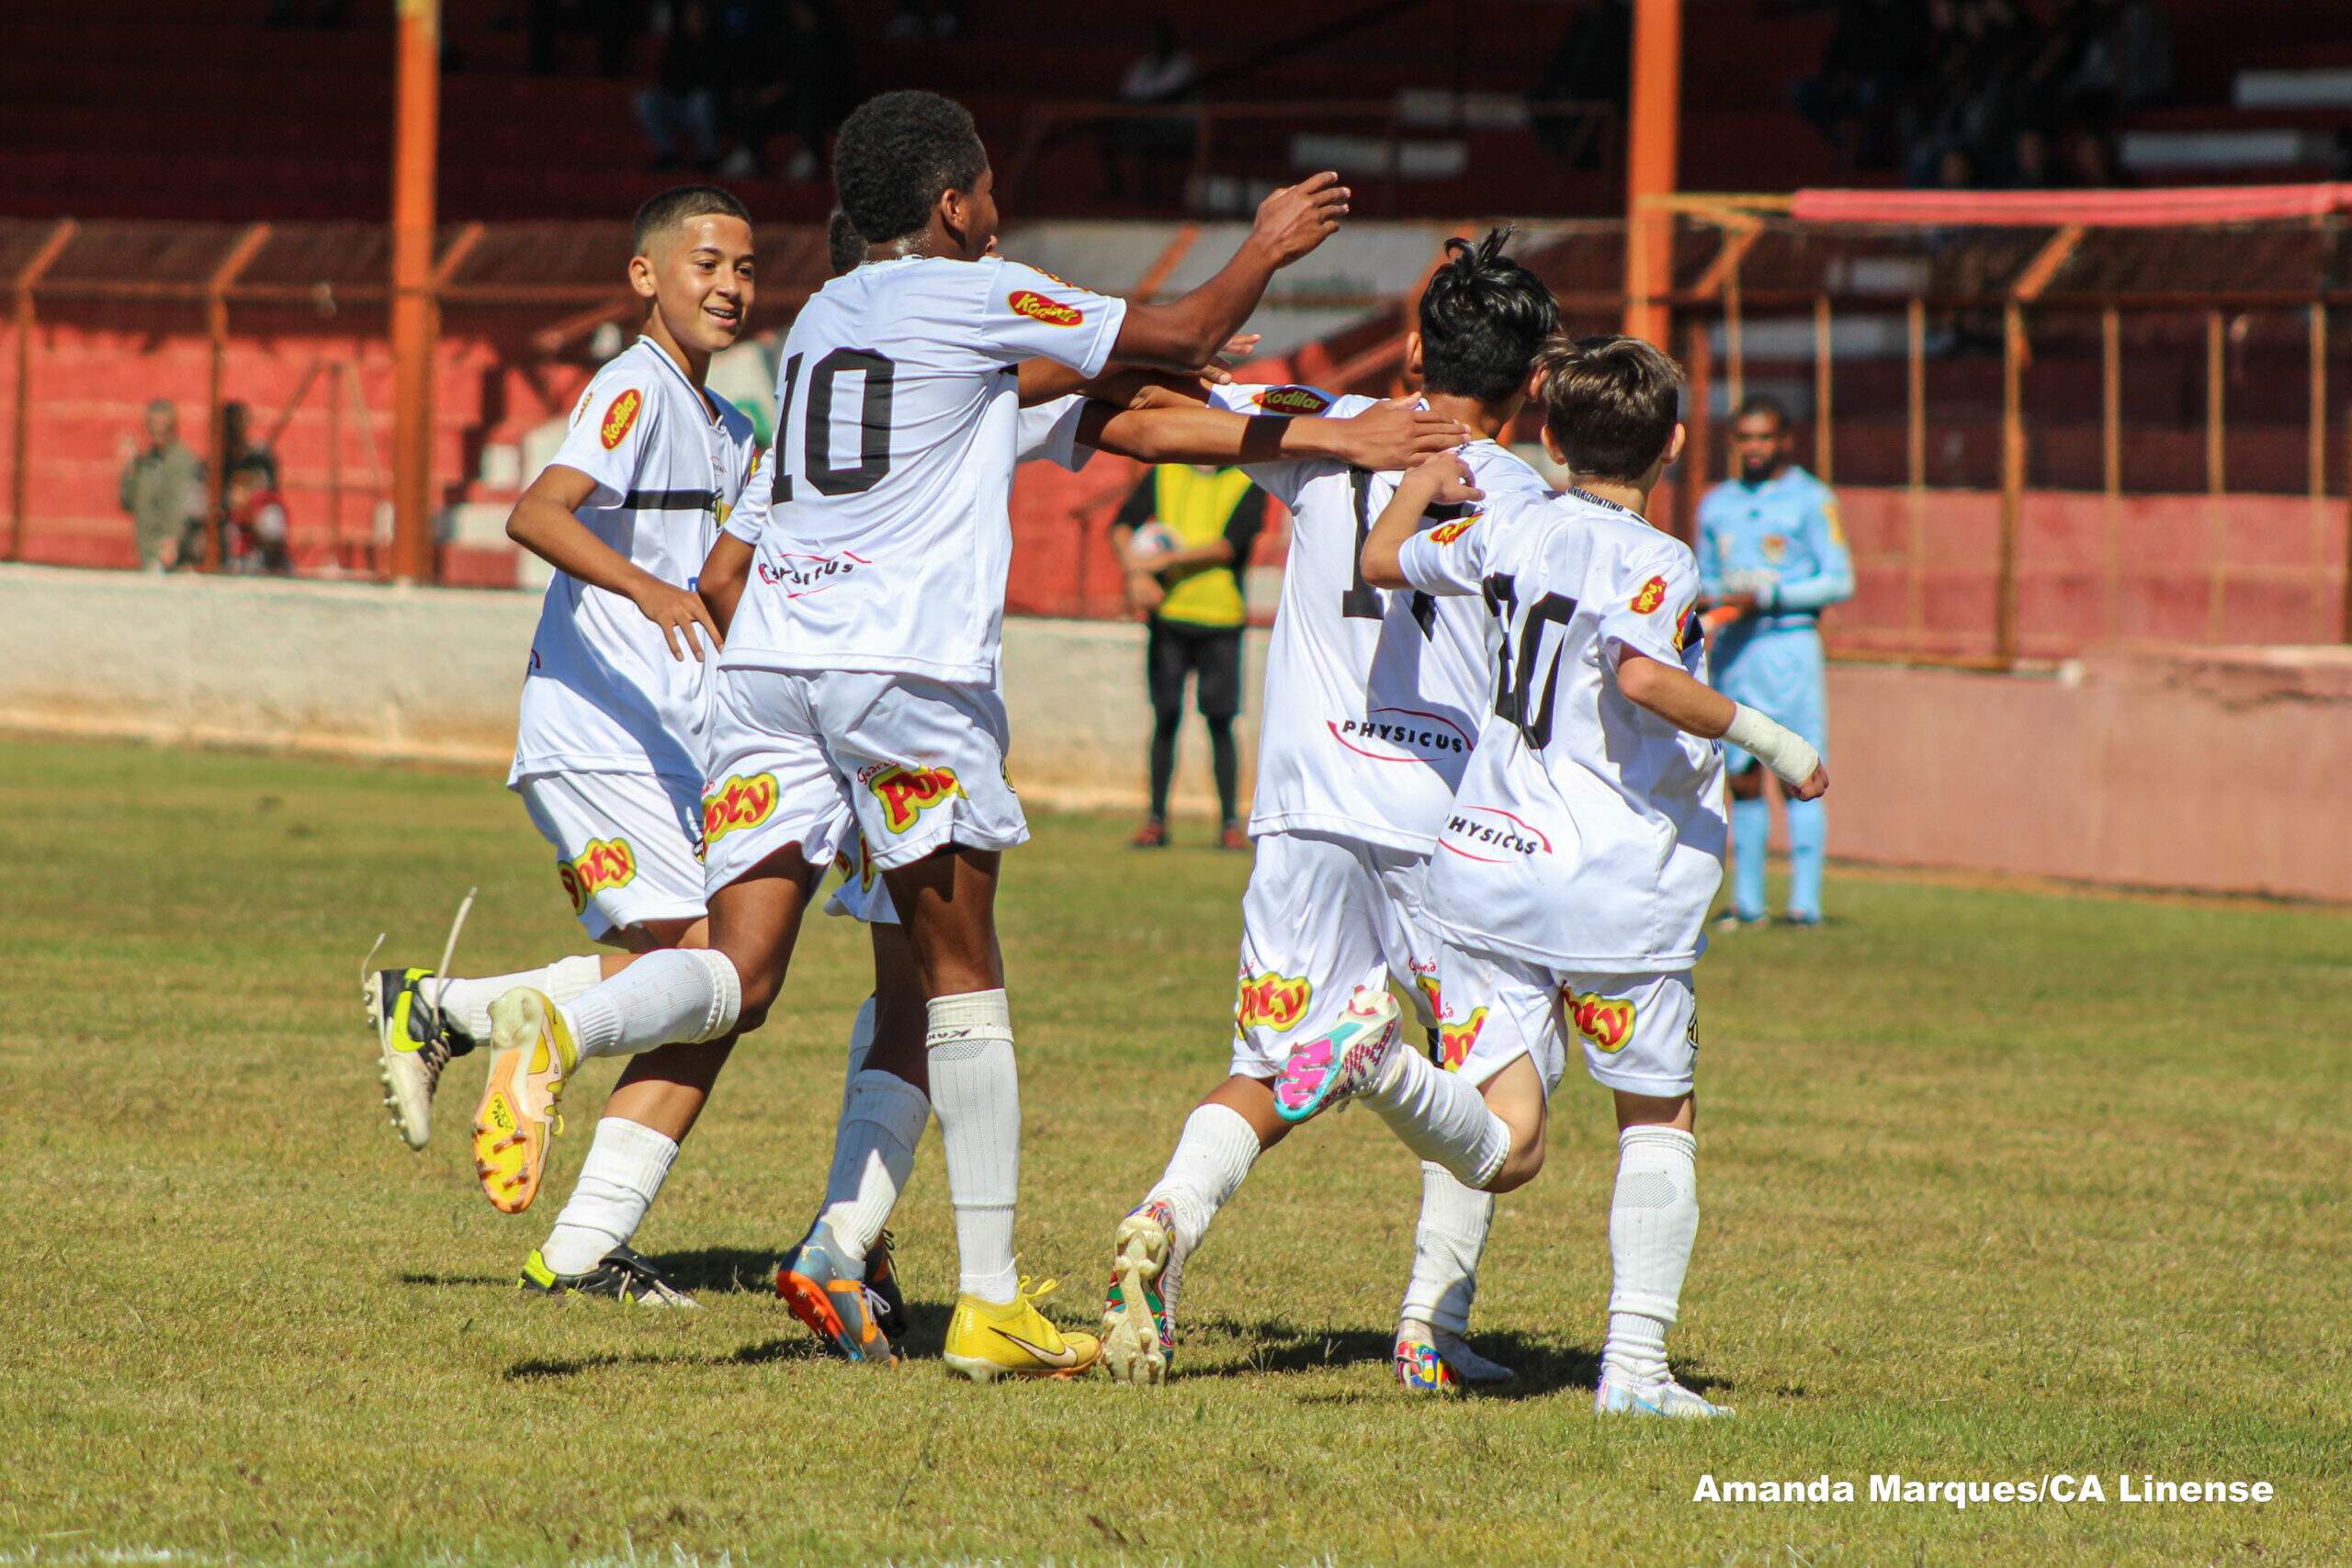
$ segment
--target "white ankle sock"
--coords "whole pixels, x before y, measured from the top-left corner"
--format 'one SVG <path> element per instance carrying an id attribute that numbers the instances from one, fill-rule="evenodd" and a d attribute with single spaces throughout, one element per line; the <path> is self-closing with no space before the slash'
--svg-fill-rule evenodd
<path id="1" fill-rule="evenodd" d="M 1261 1150 L 1259 1134 L 1243 1115 L 1222 1103 L 1198 1106 L 1187 1119 L 1164 1173 L 1145 1199 L 1166 1201 L 1174 1218 L 1179 1247 L 1187 1254 L 1200 1245 L 1216 1215 L 1243 1182 Z"/>
<path id="2" fill-rule="evenodd" d="M 467 1033 L 481 1042 L 488 1041 L 491 1032 L 489 1006 L 510 988 L 527 987 L 542 990 L 559 1003 L 570 1002 L 602 980 L 601 960 L 594 954 L 561 958 L 541 968 L 482 978 L 450 978 L 425 982 L 420 987 L 433 1005 L 447 1014 Z"/>
<path id="3" fill-rule="evenodd" d="M 893 1074 L 878 1069 L 862 1069 L 853 1076 L 841 1119 L 820 1221 L 829 1223 L 849 1262 L 861 1262 L 888 1221 L 910 1172 L 916 1147 L 932 1111 L 922 1090 Z"/>
<path id="4" fill-rule="evenodd" d="M 1005 991 L 999 989 L 937 998 L 929 1002 L 926 1044 L 933 1108 L 940 1124 L 960 1257 L 960 1291 L 995 1303 L 1011 1301 L 1018 1287 L 1012 1241 L 1019 1177 L 1021 1125 L 1018 1077 Z"/>
<path id="5" fill-rule="evenodd" d="M 1466 1186 L 1481 1189 L 1493 1180 L 1512 1151 L 1509 1125 L 1488 1110 L 1478 1090 L 1456 1075 L 1433 1066 L 1423 1055 L 1400 1044 L 1392 1051 L 1384 1079 L 1362 1097 L 1412 1151 L 1424 1160 L 1438 1164 Z"/>
<path id="6" fill-rule="evenodd" d="M 581 1274 L 592 1269 L 615 1247 L 628 1242 L 661 1188 L 679 1150 L 677 1143 L 651 1128 L 610 1116 L 601 1119 L 571 1193 L 541 1249 L 545 1264 L 557 1274 Z"/>
<path id="7" fill-rule="evenodd" d="M 845 1122 L 849 1112 L 855 1078 L 865 1066 L 874 1040 L 876 1002 L 875 998 L 869 994 L 854 1017 L 849 1041 L 846 1069 L 839 1120 Z"/>
<path id="8" fill-rule="evenodd" d="M 1476 1271 L 1490 1228 L 1495 1200 L 1492 1194 L 1464 1186 L 1439 1165 L 1423 1163 L 1423 1196 L 1416 1232 L 1414 1265 L 1399 1316 L 1464 1336 L 1476 1287 Z"/>
<path id="9" fill-rule="evenodd" d="M 1609 1335 L 1603 1352 L 1603 1374 L 1646 1386 L 1666 1378 L 1665 1333 L 1678 1316 L 1679 1294 L 1695 1237 L 1699 1213 L 1695 1192 L 1695 1140 L 1691 1134 L 1666 1126 L 1642 1125 L 1622 1130 L 1620 1164 L 1610 1216 L 1612 1285 Z"/>
<path id="10" fill-rule="evenodd" d="M 740 977 L 724 954 L 707 949 L 670 949 L 647 954 L 560 1008 L 582 1059 L 601 1055 L 638 1054 L 674 1043 L 700 1043 L 722 1036 L 733 1028 L 741 1009 Z"/>

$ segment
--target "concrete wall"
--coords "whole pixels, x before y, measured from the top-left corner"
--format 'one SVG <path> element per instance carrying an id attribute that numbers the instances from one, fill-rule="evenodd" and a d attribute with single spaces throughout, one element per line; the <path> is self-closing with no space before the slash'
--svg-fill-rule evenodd
<path id="1" fill-rule="evenodd" d="M 2065 877 L 2114 884 L 2352 899 L 2352 815 L 2342 807 L 2352 767 L 2352 649 L 2106 650 L 2043 676 L 2004 676 L 1851 664 L 1832 667 L 1832 852 L 1865 861 Z M 536 595 L 222 580 L 0 567 L 0 727 L 503 766 L 511 748 L 515 694 L 538 604 Z M 1005 640 L 1015 781 L 1036 803 L 1136 808 L 1142 797 L 1148 717 L 1141 695 L 1142 630 L 1128 624 L 1015 620 Z M 1180 805 L 1208 805 L 1204 741 L 1187 728 Z M 1264 637 L 1252 633 L 1248 690 L 1255 708 Z"/>

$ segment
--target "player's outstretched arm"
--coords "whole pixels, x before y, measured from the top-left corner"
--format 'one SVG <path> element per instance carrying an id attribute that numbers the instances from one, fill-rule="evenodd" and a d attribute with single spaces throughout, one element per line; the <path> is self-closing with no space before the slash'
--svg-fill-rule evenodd
<path id="1" fill-rule="evenodd" d="M 1432 505 L 1468 503 L 1484 499 L 1484 493 L 1472 483 L 1469 470 L 1460 458 L 1442 452 L 1422 461 L 1403 477 L 1367 536 L 1360 560 L 1365 582 L 1383 589 L 1411 586 L 1402 570 L 1401 551 L 1416 532 L 1419 520 Z"/>
<path id="2" fill-rule="evenodd" d="M 1614 673 L 1619 691 L 1629 700 L 1690 733 L 1712 739 L 1727 739 L 1755 754 L 1800 801 L 1819 798 L 1828 788 L 1828 774 L 1813 746 L 1775 721 L 1699 682 L 1684 671 L 1626 648 L 1620 654 Z"/>
<path id="3" fill-rule="evenodd" d="M 1183 369 L 1206 365 L 1254 310 L 1274 272 L 1310 253 L 1336 230 L 1348 210 L 1349 190 L 1329 171 L 1271 194 L 1260 207 L 1251 232 L 1230 261 L 1216 276 L 1181 298 L 1163 305 L 1129 302 L 1111 355 L 1114 361 Z"/>
<path id="4" fill-rule="evenodd" d="M 744 589 L 755 552 L 752 545 L 730 533 L 720 532 L 697 575 L 695 592 L 704 604 L 718 634 L 722 637 L 731 631 L 731 621 Z"/>
<path id="5" fill-rule="evenodd" d="M 1326 458 L 1373 470 L 1399 470 L 1467 441 L 1470 432 L 1456 421 L 1399 399 L 1348 418 L 1298 418 L 1272 415 L 1246 415 L 1171 400 L 1142 408 L 1116 409 L 1099 404 L 1088 408 L 1078 434 L 1082 445 L 1150 463 L 1184 462 L 1229 466 Z"/>
<path id="6" fill-rule="evenodd" d="M 723 640 L 704 604 L 694 592 L 653 576 L 600 540 L 575 514 L 596 490 L 596 481 L 585 473 L 560 464 L 550 464 L 519 498 L 505 525 L 508 538 L 576 580 L 630 600 L 648 618 L 662 627 L 673 658 L 703 660 L 703 635 L 716 650 Z"/>
<path id="7" fill-rule="evenodd" d="M 1231 367 L 1247 359 L 1261 340 L 1261 333 L 1244 333 L 1230 337 L 1210 361 L 1178 373 L 1114 366 L 1090 380 L 1074 368 L 1046 358 L 1023 361 L 1017 370 L 1020 405 L 1026 408 L 1080 393 L 1121 406 L 1142 406 L 1140 400 L 1149 395 L 1189 396 L 1194 402 L 1204 400 L 1207 385 L 1224 385 L 1233 381 Z"/>

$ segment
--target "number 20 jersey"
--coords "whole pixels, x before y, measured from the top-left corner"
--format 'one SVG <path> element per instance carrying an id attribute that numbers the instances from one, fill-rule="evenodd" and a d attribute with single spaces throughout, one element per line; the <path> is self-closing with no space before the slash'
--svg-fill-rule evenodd
<path id="1" fill-rule="evenodd" d="M 995 681 L 1012 539 L 1008 511 L 1019 423 L 1017 363 L 1045 356 L 1092 377 L 1106 363 L 1125 316 L 1124 301 L 1077 288 L 1017 263 L 989 257 L 975 262 L 914 257 L 865 265 L 827 283 L 803 308 L 786 338 L 779 372 L 771 513 L 720 663 L 722 668 L 898 672 L 978 685 Z"/>
<path id="2" fill-rule="evenodd" d="M 1690 549 L 1626 510 L 1574 491 L 1551 498 L 1492 497 L 1456 530 L 1420 534 L 1405 544 L 1400 561 L 1407 581 L 1435 594 L 1480 595 L 1499 629 L 1487 715 L 1439 840 L 1429 880 L 1431 918 L 1461 945 L 1575 972 L 1630 973 L 1689 968 L 1699 954 L 1703 917 L 1720 885 L 1727 832 L 1720 743 L 1690 735 L 1624 697 L 1611 676 L 1628 649 L 1705 679 L 1704 647 L 1693 612 L 1700 587 Z"/>
<path id="3" fill-rule="evenodd" d="M 1484 707 L 1488 626 L 1479 604 L 1370 587 L 1362 579 L 1360 558 L 1369 525 L 1385 506 L 1398 477 L 1315 459 L 1248 466 L 1247 472 L 1294 513 L 1290 550 L 1268 656 L 1251 832 L 1312 831 L 1418 854 L 1430 852 L 1476 736 Z M 1375 405 L 1375 400 L 1297 386 L 1216 388 L 1213 400 L 1238 412 L 1351 416 Z M 1459 450 L 1480 489 L 1491 495 L 1549 493 L 1535 471 L 1494 441 L 1476 441 Z M 1425 525 L 1442 530 L 1451 513 L 1430 516 Z"/>

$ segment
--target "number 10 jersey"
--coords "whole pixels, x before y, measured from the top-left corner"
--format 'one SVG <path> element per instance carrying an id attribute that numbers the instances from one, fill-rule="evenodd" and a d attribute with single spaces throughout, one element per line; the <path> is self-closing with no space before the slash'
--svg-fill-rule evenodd
<path id="1" fill-rule="evenodd" d="M 829 282 L 803 308 L 782 345 L 770 517 L 720 664 L 722 668 L 894 672 L 979 685 L 995 682 L 1012 539 L 1008 510 L 1019 423 L 1017 363 L 1046 356 L 1091 377 L 1106 364 L 1126 306 L 996 256 L 973 262 L 918 257 L 867 264 Z"/>

